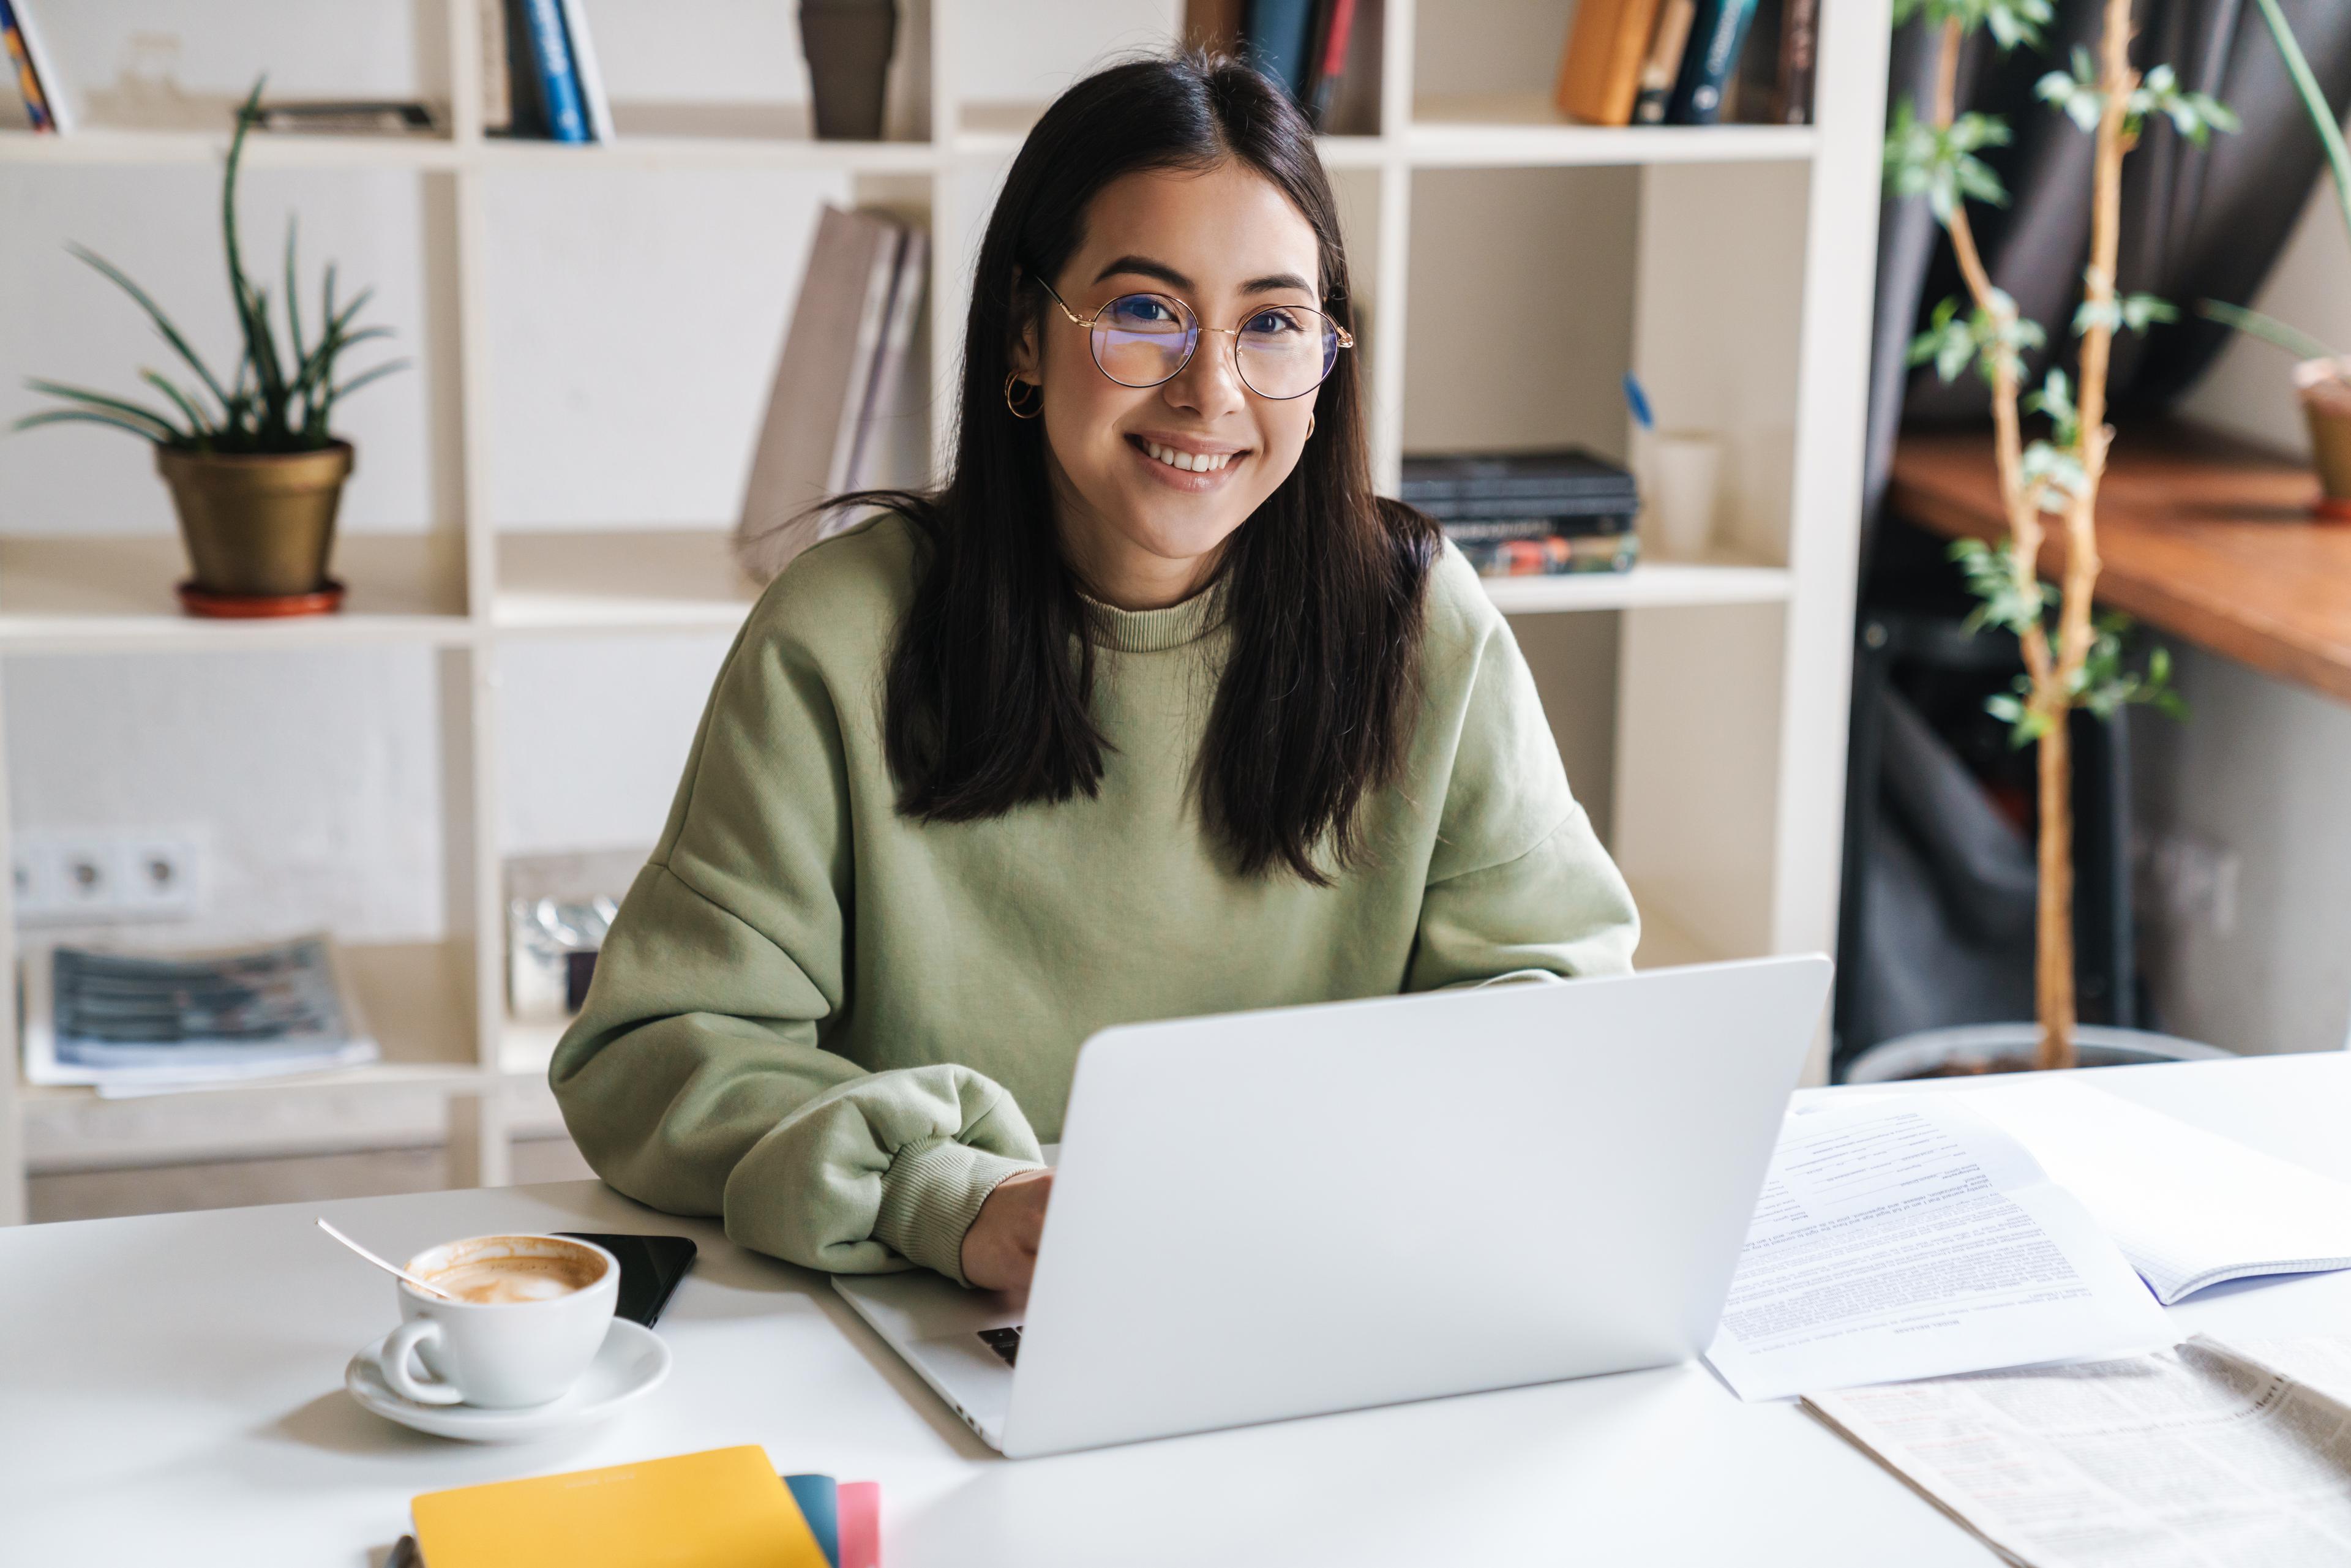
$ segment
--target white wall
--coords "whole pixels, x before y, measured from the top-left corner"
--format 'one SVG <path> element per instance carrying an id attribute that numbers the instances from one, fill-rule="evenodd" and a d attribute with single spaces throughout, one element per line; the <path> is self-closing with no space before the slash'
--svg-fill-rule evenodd
<path id="1" fill-rule="evenodd" d="M 2142 823 L 2153 833 L 2186 834 L 2239 856 L 2233 930 L 2158 913 L 2148 934 L 2158 1002 L 2171 1030 L 2246 1052 L 2340 1049 L 2351 1026 L 2351 707 L 2195 649 L 2175 646 L 2182 690 L 2193 711 L 2184 727 L 2150 717 L 2138 727 L 2137 781 Z M 2322 179 L 2286 250 L 2253 306 L 2351 352 L 2351 248 L 2331 186 Z M 2181 406 L 2186 416 L 2296 454 L 2308 452 L 2306 431 L 2288 379 L 2289 356 L 2252 340 L 2231 346 Z"/>

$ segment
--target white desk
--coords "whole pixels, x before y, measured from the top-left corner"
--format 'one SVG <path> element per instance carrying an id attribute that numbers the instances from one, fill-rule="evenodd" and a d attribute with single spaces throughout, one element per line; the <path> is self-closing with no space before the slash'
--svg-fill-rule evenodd
<path id="1" fill-rule="evenodd" d="M 588 1182 L 32 1227 L 0 1232 L 0 1563 L 374 1565 L 406 1526 L 408 1498 L 420 1491 L 751 1441 L 779 1467 L 882 1482 L 889 1568 L 1149 1564 L 1729 1563 L 1983 1568 L 1993 1557 L 1897 1481 L 1790 1405 L 1744 1406 L 1697 1365 L 1305 1420 L 1047 1459 L 1005 1462 L 977 1443 L 812 1275 L 735 1249 L 710 1224 L 668 1219 Z M 392 1257 L 467 1233 L 558 1228 L 691 1232 L 704 1253 L 661 1324 L 676 1354 L 672 1380 L 644 1406 L 596 1432 L 521 1448 L 470 1448 L 412 1435 L 360 1410 L 340 1390 L 346 1359 L 394 1322 L 392 1287 L 311 1228 L 319 1212 Z M 2351 1179 L 2351 1057 L 2327 1055 L 2102 1071 L 2099 1085 Z M 2351 1273 L 2220 1287 L 2172 1312 L 2183 1331 L 2285 1333 L 2351 1330 Z"/>

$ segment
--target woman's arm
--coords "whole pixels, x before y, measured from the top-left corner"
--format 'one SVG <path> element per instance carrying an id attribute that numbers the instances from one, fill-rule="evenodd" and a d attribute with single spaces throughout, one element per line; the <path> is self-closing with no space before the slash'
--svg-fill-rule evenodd
<path id="1" fill-rule="evenodd" d="M 730 1239 L 794 1262 L 839 1272 L 886 1271 L 911 1260 L 962 1281 L 961 1240 L 995 1185 L 1038 1162 L 1039 1145 L 1010 1094 L 976 1071 L 951 1064 L 869 1073 L 820 1044 L 823 1029 L 847 1008 L 846 914 L 853 891 L 844 741 L 824 663 L 789 633 L 789 594 L 781 582 L 747 622 L 716 685 L 660 845 L 632 887 L 607 938 L 584 1009 L 556 1051 L 549 1079 L 572 1134 L 593 1167 L 618 1190 L 669 1212 L 723 1215 Z"/>
<path id="2" fill-rule="evenodd" d="M 1423 990 L 1506 978 L 1627 974 L 1640 930 L 1630 891 L 1569 789 L 1551 727 L 1515 639 L 1458 555 L 1447 549 L 1434 591 L 1431 635 L 1437 635 L 1448 601 L 1470 632 L 1466 697 L 1442 719 L 1455 726 L 1437 847 L 1432 856 L 1406 990 Z"/>

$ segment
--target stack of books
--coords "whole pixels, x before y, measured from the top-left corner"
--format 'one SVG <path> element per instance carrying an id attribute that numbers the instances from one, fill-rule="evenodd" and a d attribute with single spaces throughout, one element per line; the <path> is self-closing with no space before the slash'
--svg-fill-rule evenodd
<path id="1" fill-rule="evenodd" d="M 1329 129 L 1348 67 L 1359 0 L 1193 0 L 1187 11 L 1192 41 L 1247 58 L 1264 73 L 1283 84 L 1317 129 Z"/>
<path id="2" fill-rule="evenodd" d="M 1580 447 L 1523 453 L 1407 456 L 1404 464 L 1400 498 L 1435 519 L 1483 576 L 1510 576 L 1630 570 L 1637 559 L 1638 492 L 1632 473 Z"/>

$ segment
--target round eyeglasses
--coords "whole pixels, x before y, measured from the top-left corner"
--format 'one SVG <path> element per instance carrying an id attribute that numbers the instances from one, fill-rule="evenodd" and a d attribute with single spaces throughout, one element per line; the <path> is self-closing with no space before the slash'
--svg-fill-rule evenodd
<path id="1" fill-rule="evenodd" d="M 1320 309 L 1290 304 L 1258 306 L 1234 329 L 1203 328 L 1194 308 L 1176 296 L 1154 292 L 1126 294 L 1113 298 L 1086 319 L 1072 311 L 1049 283 L 1037 279 L 1071 323 L 1088 329 L 1092 360 L 1104 375 L 1120 385 L 1140 389 L 1165 383 L 1182 371 L 1193 358 L 1203 332 L 1220 332 L 1233 337 L 1236 371 L 1249 390 L 1268 400 L 1285 401 L 1311 393 L 1328 377 L 1342 349 L 1353 347 L 1353 335 Z"/>

